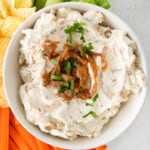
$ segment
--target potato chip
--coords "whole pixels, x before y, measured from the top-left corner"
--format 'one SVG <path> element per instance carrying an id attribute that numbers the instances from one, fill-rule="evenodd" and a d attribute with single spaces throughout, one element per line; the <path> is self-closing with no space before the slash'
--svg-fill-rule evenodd
<path id="1" fill-rule="evenodd" d="M 3 107 L 8 107 L 8 104 L 6 99 L 5 96 L 3 87 L 2 76 L 0 74 L 0 94 L 1 92 L 0 97 L 0 106 Z"/>
<path id="2" fill-rule="evenodd" d="M 33 2 L 32 0 L 0 0 L 0 94 L 0 107 L 6 107 L 8 106 L 7 102 L 5 98 L 3 86 L 2 79 L 2 72 L 4 56 L 6 51 L 6 49 L 13 34 L 24 20 L 25 19 L 34 13 L 36 8 L 35 7 L 31 8 L 18 8 L 21 7 L 31 7 Z M 14 7 L 16 6 L 17 8 Z"/>
<path id="3" fill-rule="evenodd" d="M 4 24 L 4 19 L 0 19 L 0 31 L 3 26 Z"/>
<path id="4" fill-rule="evenodd" d="M 3 25 L 1 29 L 0 30 L 1 30 L 1 34 L 6 37 L 12 37 L 13 34 L 20 25 L 22 22 L 23 21 L 15 17 L 6 17 L 3 23 Z"/>
<path id="5" fill-rule="evenodd" d="M 5 54 L 6 49 L 10 40 L 10 38 L 0 38 L 0 76 L 2 74 L 3 62 L 3 61 Z"/>
<path id="6" fill-rule="evenodd" d="M 13 0 L 6 0 L 8 1 L 12 1 L 8 4 L 10 4 L 9 7 L 10 13 L 12 17 L 16 17 L 22 19 L 18 13 L 17 8 L 15 8 L 15 1 Z"/>
<path id="7" fill-rule="evenodd" d="M 7 2 L 10 6 L 15 8 L 15 0 L 6 0 Z"/>
<path id="8" fill-rule="evenodd" d="M 2 51 L 6 49 L 8 44 L 10 40 L 10 38 L 6 37 L 2 37 L 4 38 L 0 38 L 0 59 L 1 57 Z"/>
<path id="9" fill-rule="evenodd" d="M 7 16 L 11 15 L 10 6 L 8 2 L 6 1 L 8 0 L 0 0 L 0 11 L 3 18 L 7 17 Z"/>
<path id="10" fill-rule="evenodd" d="M 0 38 L 0 49 L 1 47 L 0 52 L 0 94 L 1 92 L 0 97 L 0 106 L 3 107 L 7 107 L 8 106 L 7 101 L 5 98 L 3 86 L 2 79 L 2 75 L 3 61 L 6 50 L 7 47 L 10 40 L 10 38 Z"/>
<path id="11" fill-rule="evenodd" d="M 1 0 L 3 1 L 0 0 L 0 9 L 2 17 L 2 18 L 6 18 L 8 16 L 15 16 L 13 17 L 17 16 L 19 18 L 21 18 L 20 15 L 18 15 L 18 12 L 16 8 L 15 7 L 15 1 L 13 0 Z"/>
<path id="12" fill-rule="evenodd" d="M 1 11 L 0 12 L 0 19 L 4 19 L 3 18 Z"/>
<path id="13" fill-rule="evenodd" d="M 15 7 L 18 8 L 27 8 L 32 7 L 34 0 L 15 0 Z"/>
<path id="14" fill-rule="evenodd" d="M 32 15 L 35 11 L 37 9 L 34 7 L 30 8 L 18 8 L 18 12 L 19 16 L 20 16 L 25 19 Z"/>

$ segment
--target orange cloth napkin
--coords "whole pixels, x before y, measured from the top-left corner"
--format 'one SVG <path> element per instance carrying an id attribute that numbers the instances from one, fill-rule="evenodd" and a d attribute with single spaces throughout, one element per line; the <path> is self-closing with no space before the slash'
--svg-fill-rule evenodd
<path id="1" fill-rule="evenodd" d="M 45 143 L 39 140 L 26 131 L 16 119 L 13 114 L 9 108 L 10 107 L 4 108 L 0 107 L 0 150 L 64 150 L 64 149 L 52 146 Z M 106 150 L 107 148 L 107 146 L 106 145 L 95 148 L 89 150 Z"/>

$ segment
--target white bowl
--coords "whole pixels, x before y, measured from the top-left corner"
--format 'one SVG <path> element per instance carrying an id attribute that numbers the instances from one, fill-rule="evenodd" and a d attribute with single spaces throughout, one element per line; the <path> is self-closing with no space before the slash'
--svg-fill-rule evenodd
<path id="1" fill-rule="evenodd" d="M 126 130 L 136 117 L 138 114 L 143 104 L 146 92 L 146 88 L 142 90 L 139 96 L 133 96 L 128 103 L 124 104 L 124 105 L 119 112 L 116 117 L 113 118 L 104 129 L 102 133 L 99 137 L 91 139 L 87 138 L 78 138 L 72 141 L 68 141 L 60 138 L 55 137 L 45 133 L 41 132 L 39 128 L 31 124 L 26 120 L 23 105 L 22 107 L 21 101 L 18 94 L 18 90 L 21 83 L 20 77 L 18 72 L 19 72 L 18 58 L 19 54 L 19 42 L 22 36 L 21 31 L 32 26 L 39 17 L 41 13 L 48 11 L 51 9 L 56 9 L 62 7 L 70 7 L 79 10 L 83 11 L 91 9 L 102 12 L 105 16 L 106 21 L 105 23 L 112 27 L 126 30 L 132 39 L 136 41 L 141 62 L 141 66 L 146 74 L 147 74 L 145 59 L 143 54 L 143 50 L 140 43 L 131 28 L 121 19 L 111 12 L 102 8 L 97 6 L 85 3 L 73 2 L 68 3 L 62 3 L 50 6 L 41 10 L 34 14 L 22 24 L 15 34 L 11 41 L 7 50 L 6 56 L 4 62 L 3 77 L 4 75 L 4 88 L 7 99 L 12 110 L 16 117 L 23 126 L 27 130 L 36 137 L 45 142 L 49 144 L 64 148 L 71 149 L 86 149 L 91 148 L 105 144 L 109 142 L 117 137 Z"/>

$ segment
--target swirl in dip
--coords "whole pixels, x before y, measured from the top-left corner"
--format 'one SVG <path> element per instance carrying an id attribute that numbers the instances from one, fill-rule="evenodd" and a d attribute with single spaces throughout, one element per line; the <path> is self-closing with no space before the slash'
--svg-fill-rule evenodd
<path id="1" fill-rule="evenodd" d="M 103 25 L 104 19 L 105 19 L 102 13 L 94 11 L 79 12 L 79 11 L 67 8 L 61 8 L 57 10 L 52 10 L 47 13 L 43 13 L 32 28 L 29 28 L 22 31 L 24 36 L 21 41 L 19 64 L 21 65 L 20 70 L 20 74 L 23 82 L 19 90 L 20 97 L 25 110 L 27 120 L 33 124 L 38 126 L 44 132 L 50 133 L 52 135 L 71 140 L 76 138 L 79 136 L 96 137 L 100 134 L 103 127 L 114 115 L 116 115 L 122 103 L 128 101 L 132 94 L 139 94 L 142 89 L 145 85 L 145 76 L 139 64 L 139 59 L 137 55 L 137 50 L 136 43 L 132 40 L 129 37 L 125 31 L 117 29 L 112 29 Z"/>

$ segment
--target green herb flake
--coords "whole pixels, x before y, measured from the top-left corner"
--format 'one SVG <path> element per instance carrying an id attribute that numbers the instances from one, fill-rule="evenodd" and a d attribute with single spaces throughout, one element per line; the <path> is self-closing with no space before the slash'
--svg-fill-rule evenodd
<path id="1" fill-rule="evenodd" d="M 82 116 L 84 118 L 88 117 L 90 115 L 94 117 L 94 118 L 98 118 L 99 117 L 96 112 L 90 111 L 90 112 Z"/>
<path id="2" fill-rule="evenodd" d="M 92 103 L 88 103 L 87 101 L 86 106 L 94 107 L 93 106 L 95 105 Z"/>
<path id="3" fill-rule="evenodd" d="M 62 76 L 58 73 L 51 75 L 51 80 L 59 80 L 59 81 L 63 79 Z"/>
<path id="4" fill-rule="evenodd" d="M 69 83 L 67 82 L 62 82 L 61 85 L 63 87 L 67 87 L 68 88 L 69 87 Z"/>
<path id="5" fill-rule="evenodd" d="M 65 72 L 70 73 L 72 69 L 71 62 L 69 61 L 64 61 L 63 64 L 63 68 Z"/>
<path id="6" fill-rule="evenodd" d="M 92 99 L 94 103 L 95 103 L 99 96 L 98 93 L 92 98 Z"/>
<path id="7" fill-rule="evenodd" d="M 77 62 L 73 60 L 72 59 L 71 64 L 73 68 L 77 67 Z"/>
<path id="8" fill-rule="evenodd" d="M 65 123 L 64 122 L 60 122 L 60 126 L 63 127 L 65 127 Z"/>
<path id="9" fill-rule="evenodd" d="M 63 93 L 68 89 L 69 85 L 69 83 L 67 82 L 62 82 L 60 85 L 60 87 L 58 91 L 58 93 Z"/>
<path id="10" fill-rule="evenodd" d="M 58 60 L 54 59 L 52 59 L 51 62 L 52 64 L 57 65 L 58 64 Z"/>
<path id="11" fill-rule="evenodd" d="M 64 61 L 63 64 L 63 68 L 66 73 L 70 73 L 74 67 L 75 68 L 77 66 L 77 62 L 73 60 L 72 61 L 66 60 L 68 61 Z"/>
<path id="12" fill-rule="evenodd" d="M 73 78 L 70 82 L 70 90 L 73 91 L 74 91 L 74 87 L 75 87 Z"/>
<path id="13" fill-rule="evenodd" d="M 94 48 L 93 47 L 92 43 L 88 43 L 87 45 L 84 45 L 80 52 L 80 55 L 83 56 L 85 55 L 85 53 L 90 51 Z"/>
<path id="14" fill-rule="evenodd" d="M 68 43 L 73 44 L 72 33 L 67 33 L 69 34 L 69 38 L 67 40 Z"/>
<path id="15" fill-rule="evenodd" d="M 74 32 L 75 31 L 79 31 L 79 32 L 84 28 L 82 27 L 86 24 L 82 22 L 75 22 L 74 24 L 69 26 L 65 29 L 65 33 L 68 33 L 66 34 Z"/>
<path id="16" fill-rule="evenodd" d="M 81 39 L 83 43 L 85 43 L 84 32 L 84 30 L 81 30 L 81 35 L 80 39 Z"/>
<path id="17" fill-rule="evenodd" d="M 71 44 L 73 44 L 72 33 L 75 32 L 80 32 L 81 34 L 80 40 L 81 39 L 84 43 L 85 41 L 84 34 L 84 30 L 83 26 L 86 24 L 82 22 L 75 22 L 74 24 L 67 27 L 64 31 L 65 33 L 69 35 L 68 39 L 66 40 Z"/>

